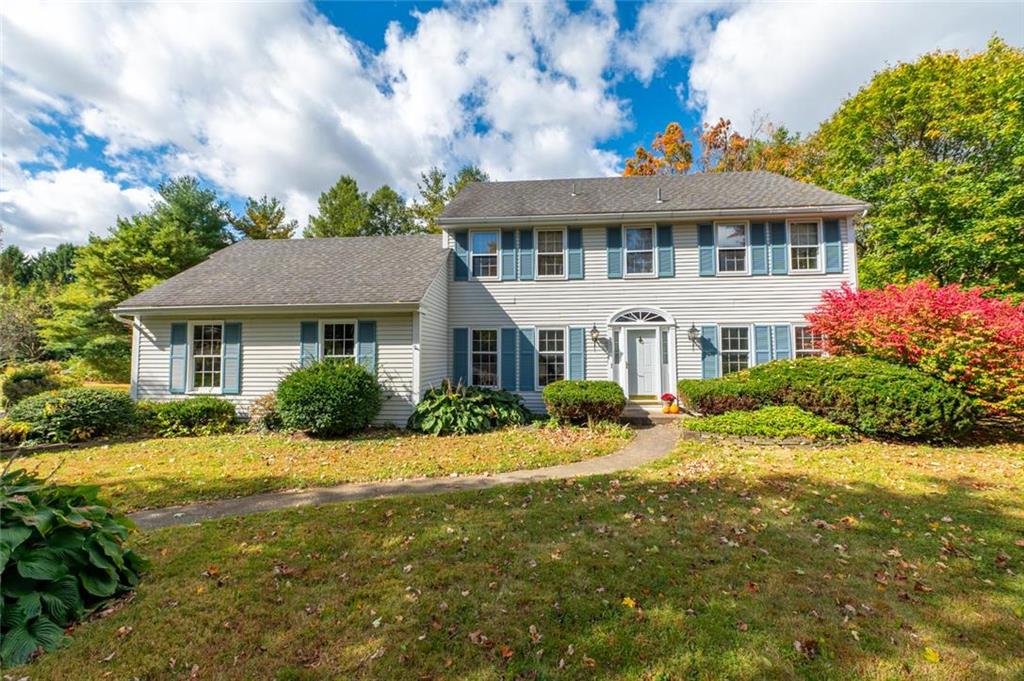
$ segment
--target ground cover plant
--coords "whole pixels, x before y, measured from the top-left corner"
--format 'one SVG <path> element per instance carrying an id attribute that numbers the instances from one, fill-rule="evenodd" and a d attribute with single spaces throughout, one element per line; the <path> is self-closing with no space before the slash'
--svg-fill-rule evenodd
<path id="1" fill-rule="evenodd" d="M 375 377 L 355 361 L 330 359 L 297 369 L 283 379 L 278 387 L 276 409 L 285 428 L 324 437 L 348 434 L 367 428 L 380 411 L 382 402 L 381 389 Z"/>
<path id="2" fill-rule="evenodd" d="M 509 391 L 459 385 L 444 381 L 441 386 L 428 390 L 408 419 L 407 427 L 412 430 L 437 435 L 465 434 L 486 432 L 498 428 L 526 424 L 531 416 L 520 396 Z"/>
<path id="3" fill-rule="evenodd" d="M 770 362 L 717 379 L 680 381 L 678 387 L 680 397 L 688 408 L 705 415 L 721 414 L 728 411 L 757 409 L 764 406 L 796 406 L 871 436 L 929 440 L 947 439 L 963 435 L 974 426 L 977 411 L 972 400 L 952 386 L 915 369 L 865 357 L 810 357 L 795 360 Z"/>
<path id="4" fill-rule="evenodd" d="M 830 449 L 682 444 L 672 457 L 632 474 L 498 488 L 489 491 L 371 501 L 270 513 L 148 533 L 141 540 L 154 565 L 129 607 L 78 628 L 72 646 L 12 675 L 68 678 L 196 678 L 695 679 L 1011 679 L 1024 674 L 1019 644 L 1023 628 L 1024 446 L 948 447 L 864 442 Z"/>
<path id="5" fill-rule="evenodd" d="M 82 387 L 65 389 L 34 395 L 15 404 L 6 414 L 7 420 L 28 424 L 27 441 L 62 443 L 82 441 L 101 436 L 118 435 L 132 432 L 138 427 L 136 406 L 127 393 L 115 390 Z"/>
<path id="6" fill-rule="evenodd" d="M 632 431 L 619 425 L 594 430 L 577 428 L 543 428 L 531 426 L 443 439 L 395 430 L 372 430 L 346 439 L 328 440 L 278 434 L 263 435 L 243 434 L 163 439 L 158 438 L 84 447 L 70 451 L 34 454 L 31 460 L 46 468 L 64 461 L 54 478 L 66 484 L 101 484 L 104 495 L 123 511 L 253 494 L 267 491 L 339 484 L 347 482 L 488 473 L 534 468 L 586 459 L 607 454 L 626 444 Z"/>
<path id="7" fill-rule="evenodd" d="M 691 431 L 736 436 L 750 436 L 776 438 L 803 438 L 811 440 L 834 441 L 852 438 L 853 432 L 849 427 L 835 423 L 797 407 L 791 406 L 770 406 L 752 411 L 731 411 L 720 415 L 689 419 L 683 422 L 683 427 Z"/>
<path id="8" fill-rule="evenodd" d="M 904 286 L 891 285 L 881 289 L 852 290 L 849 286 L 825 292 L 820 306 L 808 317 L 816 330 L 824 334 L 828 351 L 834 354 L 858 354 L 915 367 L 932 376 L 956 386 L 979 401 L 991 413 L 1024 415 L 1024 305 L 988 296 L 982 288 L 969 289 L 954 285 L 938 287 L 923 280 Z"/>
<path id="9" fill-rule="evenodd" d="M 184 399 L 160 403 L 151 402 L 139 404 L 141 419 L 146 430 L 159 437 L 173 437 L 191 435 L 209 435 L 225 433 L 234 428 L 236 417 L 236 410 L 233 404 L 226 400 L 210 396 L 197 396 Z"/>
<path id="10" fill-rule="evenodd" d="M 595 422 L 617 420 L 621 414 L 626 402 L 622 387 L 614 381 L 563 380 L 554 382 L 545 387 L 543 391 L 543 398 L 549 414 L 554 418 L 565 422 L 594 424 Z"/>

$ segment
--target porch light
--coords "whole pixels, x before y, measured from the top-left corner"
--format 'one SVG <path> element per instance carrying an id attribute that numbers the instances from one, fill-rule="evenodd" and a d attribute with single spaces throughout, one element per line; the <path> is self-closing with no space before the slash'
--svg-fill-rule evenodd
<path id="1" fill-rule="evenodd" d="M 600 339 L 600 333 L 595 323 L 590 331 L 590 338 L 594 344 L 597 344 Z"/>
<path id="2" fill-rule="evenodd" d="M 694 349 L 697 349 L 700 339 L 700 333 L 696 326 L 692 322 L 690 327 L 687 332 L 687 336 L 691 343 Z"/>

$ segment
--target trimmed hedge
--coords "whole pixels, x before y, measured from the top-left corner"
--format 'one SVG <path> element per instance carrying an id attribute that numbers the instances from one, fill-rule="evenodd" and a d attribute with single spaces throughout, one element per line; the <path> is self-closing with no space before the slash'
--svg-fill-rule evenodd
<path id="1" fill-rule="evenodd" d="M 280 383 L 277 393 L 277 409 L 284 427 L 318 436 L 343 435 L 365 429 L 379 413 L 382 403 L 381 389 L 375 377 L 360 365 L 351 360 L 327 360 L 294 371 Z"/>
<path id="2" fill-rule="evenodd" d="M 813 440 L 838 440 L 849 438 L 854 432 L 847 426 L 838 424 L 794 406 L 769 406 L 753 411 L 731 411 L 720 415 L 684 420 L 684 427 L 691 431 L 730 435 L 780 438 L 801 437 Z"/>
<path id="3" fill-rule="evenodd" d="M 131 432 L 137 428 L 137 407 L 126 392 L 114 390 L 93 388 L 70 388 L 27 398 L 12 407 L 7 414 L 8 420 L 28 423 L 29 429 L 26 440 L 61 443 L 80 441 L 100 436 L 115 435 Z"/>
<path id="4" fill-rule="evenodd" d="M 452 385 L 449 381 L 444 381 L 440 387 L 428 390 L 408 420 L 407 429 L 438 435 L 457 434 L 461 435 L 491 431 L 498 428 L 528 423 L 531 414 L 518 395 L 504 390 Z"/>
<path id="5" fill-rule="evenodd" d="M 750 410 L 773 405 L 794 405 L 869 435 L 930 440 L 945 439 L 966 433 L 974 426 L 977 408 L 969 398 L 951 386 L 914 369 L 864 357 L 814 357 L 772 362 L 717 379 L 680 381 L 678 387 L 680 398 L 687 407 L 708 416 L 738 410 Z"/>
<path id="6" fill-rule="evenodd" d="M 543 389 L 543 398 L 549 414 L 560 421 L 592 424 L 599 421 L 617 420 L 625 407 L 626 399 L 620 385 L 613 381 L 562 380 L 550 384 Z"/>
<path id="7" fill-rule="evenodd" d="M 229 432 L 233 427 L 236 416 L 236 410 L 233 404 L 226 400 L 210 396 L 198 396 L 162 403 L 143 403 L 138 406 L 144 418 L 146 428 L 153 433 L 163 437 L 169 437 L 199 435 L 211 435 Z"/>

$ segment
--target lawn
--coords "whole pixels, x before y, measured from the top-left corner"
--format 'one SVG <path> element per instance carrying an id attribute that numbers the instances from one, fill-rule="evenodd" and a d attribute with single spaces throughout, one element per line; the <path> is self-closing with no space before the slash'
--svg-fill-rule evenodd
<path id="1" fill-rule="evenodd" d="M 669 458 L 632 474 L 446 495 L 359 502 L 222 520 L 142 535 L 135 542 L 153 565 L 131 602 L 76 629 L 70 647 L 11 674 L 45 678 L 206 678 L 659 679 L 724 678 L 913 679 L 1022 678 L 1024 669 L 1024 444 L 940 448 L 862 443 L 827 449 L 709 445 L 686 442 Z"/>
<path id="2" fill-rule="evenodd" d="M 126 511 L 253 494 L 266 491 L 338 484 L 349 482 L 495 472 L 534 468 L 581 460 L 607 454 L 623 446 L 632 435 L 626 427 L 609 427 L 600 429 L 523 427 L 475 435 L 441 438 L 395 430 L 380 430 L 346 439 L 322 440 L 288 436 L 241 434 L 206 437 L 157 438 L 35 455 L 24 460 L 25 465 L 47 473 L 63 461 L 54 479 L 64 484 L 100 484 L 104 494 L 117 508 Z"/>

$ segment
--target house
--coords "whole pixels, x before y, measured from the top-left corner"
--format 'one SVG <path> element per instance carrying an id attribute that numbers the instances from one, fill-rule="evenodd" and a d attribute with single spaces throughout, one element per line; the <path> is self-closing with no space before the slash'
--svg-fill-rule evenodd
<path id="1" fill-rule="evenodd" d="M 234 401 L 242 412 L 296 366 L 325 357 L 352 357 L 377 373 L 387 395 L 379 421 L 403 424 L 424 391 L 445 379 L 518 391 L 531 409 L 543 411 L 542 388 L 561 378 L 612 379 L 630 396 L 647 397 L 673 390 L 678 378 L 714 377 L 770 360 L 820 353 L 820 344 L 803 321 L 827 289 L 858 282 L 853 220 L 868 207 L 861 201 L 764 171 L 697 175 L 491 182 L 469 184 L 450 202 L 440 219 L 443 234 L 239 242 L 211 256 L 208 260 L 118 305 L 114 313 L 133 324 L 132 394 L 139 399 L 167 400 L 194 394 L 214 394 Z"/>

